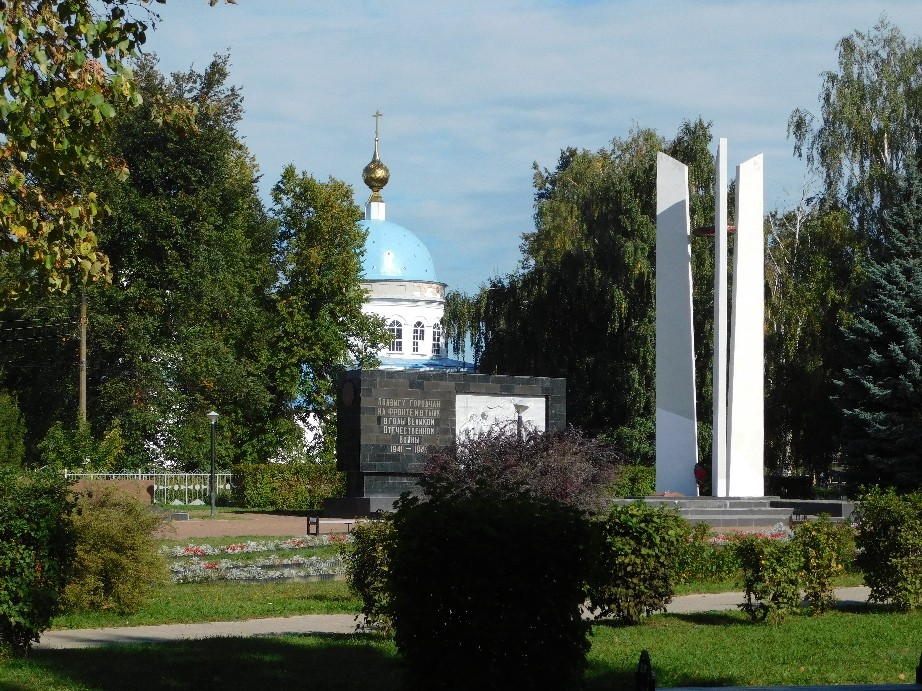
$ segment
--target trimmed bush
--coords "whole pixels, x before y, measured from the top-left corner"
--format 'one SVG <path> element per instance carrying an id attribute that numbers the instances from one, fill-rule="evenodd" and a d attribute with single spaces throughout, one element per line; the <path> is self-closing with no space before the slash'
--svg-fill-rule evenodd
<path id="1" fill-rule="evenodd" d="M 389 614 L 390 598 L 388 586 L 390 555 L 396 536 L 390 515 L 379 520 L 360 523 L 352 530 L 352 544 L 343 544 L 342 551 L 347 569 L 347 577 L 350 589 L 363 600 L 362 615 L 366 626 L 375 626 L 388 633 L 393 633 Z"/>
<path id="2" fill-rule="evenodd" d="M 611 492 L 614 497 L 640 497 L 653 495 L 655 491 L 655 467 L 640 465 L 626 465 L 619 468 L 617 479 L 612 486 Z"/>
<path id="3" fill-rule="evenodd" d="M 63 606 L 70 612 L 111 610 L 124 614 L 136 611 L 148 596 L 155 585 L 169 582 L 166 560 L 159 552 L 153 536 L 163 519 L 136 499 L 113 487 L 101 485 L 80 495 L 71 519 L 76 540 L 76 554 L 73 565 L 73 573 L 64 590 Z"/>
<path id="4" fill-rule="evenodd" d="M 320 509 L 324 499 L 341 495 L 345 490 L 345 477 L 330 462 L 320 463 L 279 463 L 239 464 L 233 467 L 232 493 L 235 505 L 244 508 L 274 511 L 315 511 Z"/>
<path id="5" fill-rule="evenodd" d="M 796 526 L 793 542 L 800 553 L 802 562 L 801 585 L 805 593 L 805 599 L 812 613 L 816 614 L 824 612 L 835 601 L 834 590 L 834 579 L 846 570 L 854 558 L 854 531 L 850 525 L 832 523 L 828 515 L 824 514 L 816 521 L 809 521 Z"/>
<path id="6" fill-rule="evenodd" d="M 507 488 L 512 496 L 525 487 L 535 496 L 542 497 L 591 511 L 608 507 L 607 489 L 614 477 L 621 457 L 614 449 L 587 438 L 573 427 L 564 430 L 540 432 L 530 431 L 521 441 L 515 432 L 493 429 L 478 437 L 467 438 L 446 447 L 432 450 L 424 466 L 421 486 L 470 490 L 480 480 L 487 477 L 496 487 Z"/>
<path id="7" fill-rule="evenodd" d="M 798 610 L 801 600 L 799 579 L 802 569 L 803 561 L 799 547 L 790 541 L 764 539 L 756 537 L 747 537 L 734 545 L 742 568 L 745 593 L 745 602 L 739 607 L 755 621 L 766 620 L 779 623 L 788 613 Z"/>
<path id="8" fill-rule="evenodd" d="M 718 582 L 734 580 L 738 576 L 740 568 L 739 560 L 734 549 L 729 544 L 715 544 L 711 542 L 711 527 L 704 522 L 692 527 L 691 535 L 686 544 L 681 550 L 677 562 L 677 581 L 681 583 L 696 582 Z"/>
<path id="9" fill-rule="evenodd" d="M 900 496 L 892 490 L 875 488 L 861 497 L 853 517 L 857 523 L 856 541 L 857 551 L 856 564 L 863 574 L 865 582 L 871 589 L 869 600 L 876 602 L 891 602 L 902 611 L 911 611 L 922 607 L 922 491 Z"/>
<path id="10" fill-rule="evenodd" d="M 404 659 L 409 689 L 566 689 L 579 687 L 589 645 L 589 623 L 581 617 L 591 528 L 583 513 L 575 507 L 521 490 L 516 492 L 478 479 L 467 491 L 436 493 L 426 501 L 404 495 L 393 518 L 396 531 L 390 566 L 390 609 L 397 647 Z"/>
<path id="11" fill-rule="evenodd" d="M 68 516 L 72 508 L 71 493 L 62 474 L 51 470 L 23 472 L 0 464 L 0 657 L 26 653 L 58 612 L 60 599 L 68 577 L 74 550 L 73 536 Z"/>
<path id="12" fill-rule="evenodd" d="M 613 615 L 624 622 L 635 623 L 642 617 L 664 609 L 672 598 L 678 577 L 679 561 L 691 534 L 690 525 L 674 511 L 663 508 L 653 508 L 640 501 L 624 506 L 613 506 L 609 514 L 600 524 L 602 543 L 589 589 L 589 596 L 593 607 L 598 609 L 602 616 Z"/>

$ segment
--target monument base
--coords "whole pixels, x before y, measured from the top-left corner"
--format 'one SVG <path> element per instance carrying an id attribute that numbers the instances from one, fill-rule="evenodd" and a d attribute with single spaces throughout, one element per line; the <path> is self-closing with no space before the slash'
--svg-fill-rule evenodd
<path id="1" fill-rule="evenodd" d="M 431 448 L 451 445 L 456 440 L 498 429 L 515 434 L 517 430 L 558 430 L 566 427 L 566 381 L 561 379 L 410 370 L 351 370 L 340 378 L 337 414 L 337 468 L 346 474 L 346 496 L 325 501 L 323 507 L 324 516 L 349 517 L 373 515 L 380 511 L 392 512 L 394 503 L 402 493 L 419 491 L 416 483 Z"/>

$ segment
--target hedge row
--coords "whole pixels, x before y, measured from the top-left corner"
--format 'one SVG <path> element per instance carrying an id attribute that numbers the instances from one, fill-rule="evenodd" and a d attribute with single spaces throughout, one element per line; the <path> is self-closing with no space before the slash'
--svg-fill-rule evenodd
<path id="1" fill-rule="evenodd" d="M 311 463 L 289 464 L 255 464 L 240 464 L 233 467 L 232 495 L 235 506 L 253 509 L 281 511 L 315 511 L 320 509 L 324 499 L 342 495 L 345 490 L 345 476 L 326 463 Z"/>

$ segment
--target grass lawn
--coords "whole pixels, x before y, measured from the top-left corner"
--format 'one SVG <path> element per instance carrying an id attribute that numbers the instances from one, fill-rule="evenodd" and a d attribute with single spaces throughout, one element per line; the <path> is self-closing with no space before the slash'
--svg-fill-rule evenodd
<path id="1" fill-rule="evenodd" d="M 740 612 L 657 615 L 632 628 L 604 621 L 594 624 L 587 663 L 586 690 L 633 689 L 633 676 L 641 650 L 649 649 L 660 687 L 686 686 L 849 684 L 871 683 L 894 684 L 913 682 L 922 647 L 922 612 L 910 615 L 891 612 L 886 607 L 869 605 L 844 608 L 816 617 L 797 615 L 778 625 L 750 623 Z M 0 690 L 104 690 L 304 688 L 309 689 L 398 691 L 401 686 L 400 662 L 393 642 L 374 634 L 214 639 L 75 650 L 36 650 L 29 659 L 0 661 Z M 357 613 L 362 603 L 349 592 L 345 580 L 289 582 L 217 582 L 173 584 L 159 587 L 139 612 L 126 616 L 105 612 L 59 616 L 52 628 L 77 628 L 229 620 L 301 614 Z M 716 584 L 696 583 L 679 586 L 678 594 L 741 589 L 736 582 Z M 218 547 L 247 541 L 244 536 L 193 541 Z M 859 585 L 862 577 L 852 574 L 841 577 L 836 585 Z"/>
<path id="2" fill-rule="evenodd" d="M 893 614 L 884 608 L 868 606 L 814 617 L 795 615 L 780 625 L 752 624 L 736 612 L 683 615 L 658 615 L 633 628 L 605 623 L 595 624 L 587 672 L 587 690 L 630 689 L 640 650 L 649 649 L 660 686 L 696 685 L 701 686 L 790 684 L 911 683 L 922 647 L 922 614 Z M 35 651 L 29 660 L 13 660 L 0 664 L 0 689 L 110 690 L 299 688 L 340 690 L 368 689 L 370 682 L 377 691 L 397 691 L 400 686 L 400 666 L 393 643 L 375 635 L 317 635 L 237 639 L 217 639 L 82 650 Z"/>
<path id="3" fill-rule="evenodd" d="M 204 583 L 172 584 L 159 587 L 138 612 L 128 615 L 119 615 L 113 612 L 96 612 L 60 615 L 53 620 L 51 628 L 93 628 L 215 621 L 225 621 L 308 614 L 357 613 L 361 608 L 361 600 L 349 592 L 346 581 L 269 582 L 252 583 L 223 581 Z"/>

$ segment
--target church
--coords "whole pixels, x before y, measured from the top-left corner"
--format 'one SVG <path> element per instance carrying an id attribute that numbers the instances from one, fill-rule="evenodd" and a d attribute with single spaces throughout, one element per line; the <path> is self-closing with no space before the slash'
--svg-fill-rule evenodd
<path id="1" fill-rule="evenodd" d="M 389 180 L 389 170 L 380 159 L 377 119 L 377 113 L 373 160 L 363 169 L 363 180 L 372 192 L 365 206 L 365 218 L 358 223 L 367 233 L 363 262 L 361 284 L 368 296 L 363 308 L 364 313 L 383 317 L 390 335 L 389 344 L 379 353 L 380 369 L 474 371 L 471 364 L 449 358 L 442 323 L 445 301 L 446 284 L 438 281 L 431 255 L 421 240 L 409 230 L 386 219 L 385 203 L 381 191 Z"/>

